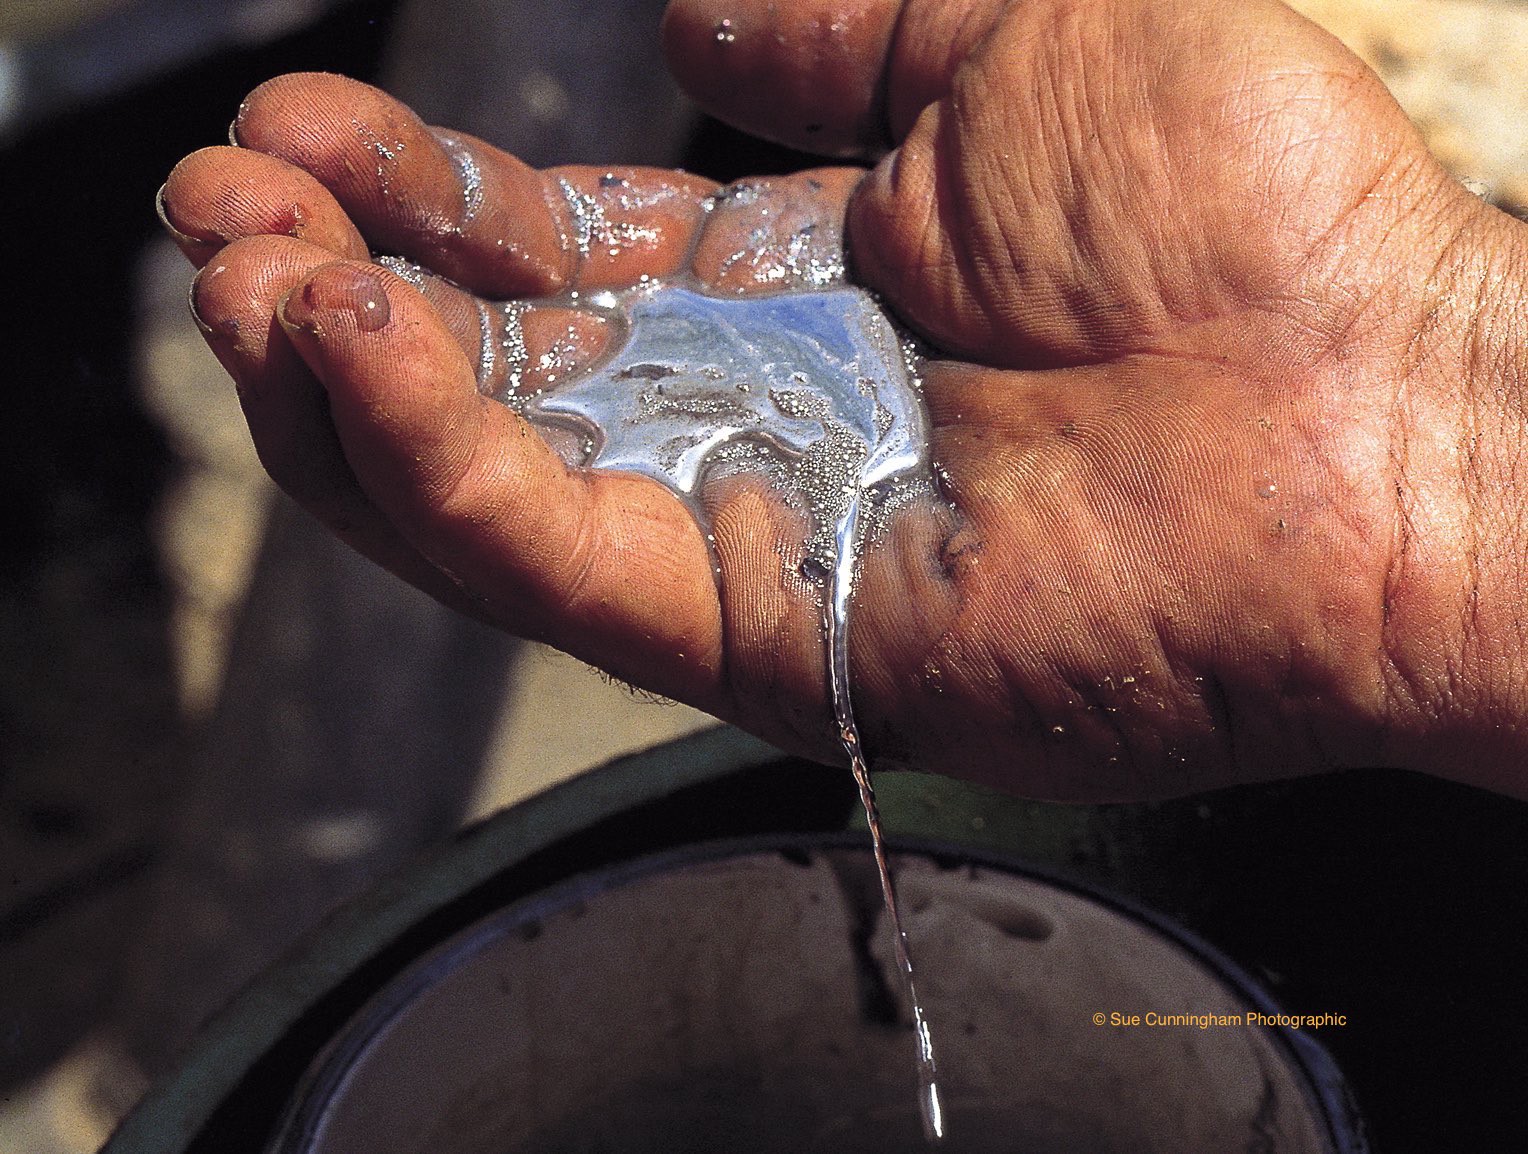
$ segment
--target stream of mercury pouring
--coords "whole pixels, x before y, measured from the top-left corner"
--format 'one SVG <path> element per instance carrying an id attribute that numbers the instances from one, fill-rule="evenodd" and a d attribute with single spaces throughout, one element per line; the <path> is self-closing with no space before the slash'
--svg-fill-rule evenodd
<path id="1" fill-rule="evenodd" d="M 883 831 L 850 698 L 848 647 L 850 611 L 860 553 L 876 537 L 887 513 L 912 494 L 932 491 L 927 419 L 916 371 L 916 356 L 869 293 L 843 283 L 841 269 L 811 289 L 747 295 L 716 296 L 684 282 L 670 281 L 553 302 L 597 312 L 613 326 L 612 349 L 594 366 L 527 395 L 514 368 L 499 398 L 537 427 L 570 430 L 585 448 L 583 467 L 634 472 L 661 483 L 684 499 L 708 532 L 697 494 L 704 479 L 725 472 L 763 472 L 810 511 L 812 528 L 802 572 L 821 585 L 834 718 L 866 812 L 882 893 L 893 931 L 895 958 L 910 1001 L 916 1037 L 919 1114 L 929 1141 L 943 1138 L 944 1121 L 930 1030 L 913 980 L 913 966 L 885 850 Z M 484 337 L 497 343 L 492 355 L 525 356 L 519 304 L 497 305 Z"/>

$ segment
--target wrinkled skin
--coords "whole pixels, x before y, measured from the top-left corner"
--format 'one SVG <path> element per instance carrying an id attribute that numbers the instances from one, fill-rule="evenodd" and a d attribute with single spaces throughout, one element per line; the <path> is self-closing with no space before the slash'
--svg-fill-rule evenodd
<path id="1" fill-rule="evenodd" d="M 680 82 L 721 117 L 785 143 L 874 162 L 775 181 L 771 203 L 830 231 L 843 225 L 852 271 L 949 358 L 931 366 L 925 387 L 951 503 L 907 507 L 864 565 L 851 636 L 857 709 L 871 754 L 1039 796 L 1136 798 L 1366 763 L 1424 769 L 1524 795 L 1524 532 L 1516 495 L 1523 445 L 1528 227 L 1477 201 L 1441 170 L 1378 80 L 1333 39 L 1276 3 L 1024 0 L 674 0 L 663 33 Z M 761 287 L 722 258 L 760 218 L 713 218 L 688 258 L 710 184 L 694 176 L 622 170 L 629 186 L 655 191 L 628 244 L 579 252 L 557 178 L 599 196 L 601 169 L 538 173 L 480 142 L 462 142 L 483 174 L 483 199 L 470 213 L 448 151 L 407 110 L 374 89 L 329 75 L 271 80 L 248 98 L 235 125 L 239 146 L 193 153 L 170 176 L 162 210 L 200 274 L 192 295 L 210 344 L 236 379 L 260 456 L 279 484 L 353 546 L 450 604 L 740 724 L 783 746 L 833 761 L 817 590 L 798 576 L 802 518 L 760 481 L 734 478 L 706 490 L 722 580 L 690 511 L 654 482 L 570 468 L 513 413 L 479 392 L 474 295 L 535 297 L 689 271 L 729 289 Z M 369 250 L 402 254 L 447 277 L 422 294 L 366 260 Z M 526 330 L 533 361 L 569 324 L 551 308 Z M 580 320 L 565 352 L 596 356 L 603 334 Z"/>

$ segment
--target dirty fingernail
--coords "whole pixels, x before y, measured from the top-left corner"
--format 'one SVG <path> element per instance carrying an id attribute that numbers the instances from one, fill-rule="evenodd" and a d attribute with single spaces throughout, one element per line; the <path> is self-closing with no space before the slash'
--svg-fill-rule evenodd
<path id="1" fill-rule="evenodd" d="M 197 301 L 201 275 L 200 274 L 191 281 L 188 289 L 187 302 L 190 315 L 200 331 L 206 336 L 213 336 L 215 331 L 206 321 L 199 310 Z"/>
<path id="2" fill-rule="evenodd" d="M 357 327 L 364 332 L 374 332 L 384 327 L 390 319 L 390 303 L 381 279 L 368 271 L 350 265 L 340 265 L 322 269 L 285 299 L 281 307 L 282 319 L 288 325 L 322 334 L 326 320 L 348 312 Z"/>
<path id="3" fill-rule="evenodd" d="M 214 242 L 195 237 L 185 233 L 175 226 L 169 217 L 165 202 L 167 183 L 161 185 L 155 195 L 155 210 L 160 223 L 175 240 L 184 246 L 205 246 Z"/>
<path id="4" fill-rule="evenodd" d="M 207 264 L 193 277 L 188 290 L 188 306 L 192 318 L 203 335 L 209 339 L 230 339 L 238 334 L 238 322 L 232 316 L 215 325 L 206 319 L 200 304 L 202 290 L 218 277 L 227 271 L 226 266 L 221 264 Z"/>

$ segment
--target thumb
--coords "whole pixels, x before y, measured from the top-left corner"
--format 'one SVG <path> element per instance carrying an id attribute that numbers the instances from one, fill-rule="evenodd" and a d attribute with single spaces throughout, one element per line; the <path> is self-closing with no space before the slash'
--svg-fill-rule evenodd
<path id="1" fill-rule="evenodd" d="M 993 26 L 1005 5 L 998 0 L 801 0 L 790 5 L 764 0 L 673 0 L 664 15 L 663 42 L 671 70 L 687 92 L 712 114 L 752 134 L 825 156 L 875 155 L 902 139 L 923 108 L 947 93 L 954 71 Z"/>

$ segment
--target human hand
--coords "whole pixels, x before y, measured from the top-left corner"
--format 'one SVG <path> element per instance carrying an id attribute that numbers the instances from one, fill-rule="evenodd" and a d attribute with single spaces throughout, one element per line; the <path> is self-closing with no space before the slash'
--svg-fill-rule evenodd
<path id="1" fill-rule="evenodd" d="M 722 581 L 691 512 L 658 484 L 630 476 L 571 469 L 509 409 L 482 396 L 478 301 L 541 296 L 674 274 L 704 225 L 694 272 L 731 287 L 768 288 L 785 239 L 809 222 L 826 246 L 844 222 L 852 270 L 948 357 L 928 366 L 924 385 L 949 501 L 908 506 L 863 565 L 851 637 L 856 705 L 870 753 L 1032 794 L 1071 798 L 1152 796 L 1353 764 L 1410 765 L 1524 793 L 1512 769 L 1523 748 L 1522 531 L 1512 497 L 1523 440 L 1525 228 L 1477 201 L 1441 171 L 1375 77 L 1330 38 L 1278 4 L 872 1 L 675 1 L 665 27 L 672 64 L 693 95 L 741 126 L 809 149 L 883 156 L 869 174 L 835 168 L 772 182 L 773 222 L 757 261 L 721 266 L 763 218 L 703 213 L 712 186 L 691 176 L 622 170 L 637 208 L 607 246 L 580 251 L 556 179 L 598 198 L 604 169 L 533 172 L 478 141 L 444 143 L 388 97 L 331 76 L 282 77 L 251 94 L 236 125 L 240 149 L 207 149 L 184 160 L 167 183 L 163 211 L 201 273 L 192 298 L 214 349 L 237 380 L 257 448 L 278 483 L 356 547 L 445 601 L 814 756 L 835 756 L 816 588 L 799 574 L 802 519 L 761 482 L 731 477 L 705 491 Z M 525 315 L 527 345 L 595 357 L 604 336 L 588 318 L 549 305 Z M 366 260 L 370 249 L 399 254 L 445 276 L 421 293 Z"/>

